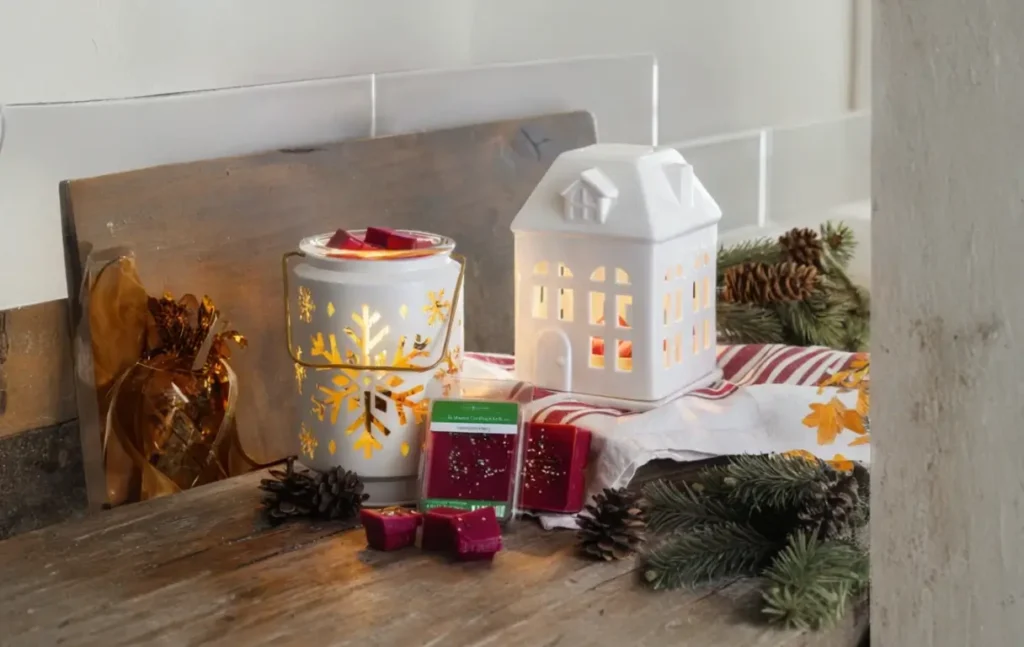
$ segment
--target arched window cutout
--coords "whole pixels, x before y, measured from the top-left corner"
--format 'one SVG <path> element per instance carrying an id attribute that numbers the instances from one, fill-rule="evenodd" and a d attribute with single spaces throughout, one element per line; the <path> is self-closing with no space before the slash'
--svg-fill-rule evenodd
<path id="1" fill-rule="evenodd" d="M 533 273 L 536 275 L 544 275 L 548 274 L 549 269 L 549 265 L 548 261 L 538 261 L 534 266 Z"/>
<path id="2" fill-rule="evenodd" d="M 704 349 L 706 350 L 710 349 L 712 343 L 711 334 L 711 330 L 710 319 L 704 319 Z"/>
<path id="3" fill-rule="evenodd" d="M 593 271 L 589 279 L 596 282 L 605 282 L 605 266 L 600 266 Z"/>
<path id="4" fill-rule="evenodd" d="M 691 284 L 692 288 L 692 300 L 693 312 L 697 313 L 700 309 L 700 302 L 698 292 L 698 286 L 696 281 Z"/>
<path id="5" fill-rule="evenodd" d="M 670 266 L 666 271 L 664 279 L 667 282 L 671 281 L 672 277 L 672 269 Z"/>
<path id="6" fill-rule="evenodd" d="M 666 369 L 670 368 L 672 364 L 672 358 L 668 338 L 663 338 L 663 364 Z"/>
<path id="7" fill-rule="evenodd" d="M 701 266 L 702 257 L 701 253 L 699 253 L 695 256 L 694 263 L 694 268 L 695 270 L 699 270 Z"/>
<path id="8" fill-rule="evenodd" d="M 710 256 L 708 252 L 704 253 L 703 261 L 705 266 L 709 265 L 710 263 Z"/>
<path id="9" fill-rule="evenodd" d="M 620 268 L 616 268 L 615 273 L 615 283 L 619 285 L 629 285 L 629 277 L 628 273 L 624 270 Z"/>
<path id="10" fill-rule="evenodd" d="M 563 263 L 558 263 L 558 276 L 567 278 L 571 278 L 573 277 L 572 273 L 567 266 Z"/>
<path id="11" fill-rule="evenodd" d="M 682 264 L 677 264 L 675 267 L 675 274 L 677 279 L 681 279 L 683 276 L 683 268 Z"/>
<path id="12" fill-rule="evenodd" d="M 692 330 L 692 334 L 693 354 L 696 355 L 699 353 L 699 346 L 698 331 L 696 326 L 693 326 Z"/>
<path id="13" fill-rule="evenodd" d="M 663 299 L 663 326 L 668 327 L 670 322 L 671 310 L 672 304 L 671 293 L 665 292 Z"/>

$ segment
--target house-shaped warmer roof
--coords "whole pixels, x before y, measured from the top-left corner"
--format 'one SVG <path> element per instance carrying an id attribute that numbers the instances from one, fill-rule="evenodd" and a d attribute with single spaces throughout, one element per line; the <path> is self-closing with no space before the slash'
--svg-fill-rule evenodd
<path id="1" fill-rule="evenodd" d="M 653 242 L 662 242 L 716 222 L 721 219 L 721 210 L 694 174 L 693 169 L 677 150 L 638 145 L 597 144 L 566 152 L 556 159 L 510 225 L 513 232 L 551 232 L 623 238 Z M 601 215 L 595 219 L 578 218 L 567 206 L 568 202 L 578 198 L 582 191 L 584 203 L 592 205 Z"/>

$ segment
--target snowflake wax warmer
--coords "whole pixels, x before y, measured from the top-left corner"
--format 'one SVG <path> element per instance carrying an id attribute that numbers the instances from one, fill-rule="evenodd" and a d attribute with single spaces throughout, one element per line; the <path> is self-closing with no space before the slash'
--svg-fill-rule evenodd
<path id="1" fill-rule="evenodd" d="M 508 519 L 515 508 L 521 447 L 520 405 L 512 401 L 463 400 L 435 400 L 432 405 L 426 443 L 422 481 L 421 510 L 444 507 L 466 510 L 493 507 L 498 517 Z"/>
<path id="2" fill-rule="evenodd" d="M 462 362 L 463 327 L 461 294 L 464 270 L 462 259 L 452 254 L 455 243 L 451 239 L 423 232 L 377 229 L 374 235 L 398 242 L 416 241 L 416 249 L 365 248 L 352 242 L 367 241 L 366 229 L 309 237 L 284 258 L 285 270 L 287 350 L 294 364 L 295 402 L 299 419 L 297 428 L 286 430 L 300 462 L 321 472 L 340 465 L 364 478 L 369 507 L 378 507 L 414 503 L 418 497 L 417 483 L 423 432 L 429 405 L 426 389 L 459 373 Z"/>

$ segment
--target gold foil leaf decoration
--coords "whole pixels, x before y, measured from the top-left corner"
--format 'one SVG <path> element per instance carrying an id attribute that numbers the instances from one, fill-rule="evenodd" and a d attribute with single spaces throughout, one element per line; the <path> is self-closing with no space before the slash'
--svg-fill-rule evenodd
<path id="1" fill-rule="evenodd" d="M 328 302 L 327 309 L 328 317 L 333 317 L 334 314 L 336 310 L 332 302 Z"/>
<path id="2" fill-rule="evenodd" d="M 400 446 L 400 450 L 403 457 L 407 457 L 410 452 L 410 446 L 408 442 L 402 442 Z"/>
<path id="3" fill-rule="evenodd" d="M 308 287 L 300 286 L 298 289 L 298 307 L 299 317 L 303 322 L 310 323 L 312 319 L 312 315 L 316 308 L 312 296 L 311 292 Z"/>
<path id="4" fill-rule="evenodd" d="M 328 450 L 330 455 L 334 456 L 337 450 L 337 445 L 336 441 L 332 439 L 329 443 L 328 446 Z"/>
<path id="5" fill-rule="evenodd" d="M 402 304 L 399 309 L 399 313 L 402 319 L 406 319 L 406 318 L 408 314 L 408 307 L 406 304 Z"/>

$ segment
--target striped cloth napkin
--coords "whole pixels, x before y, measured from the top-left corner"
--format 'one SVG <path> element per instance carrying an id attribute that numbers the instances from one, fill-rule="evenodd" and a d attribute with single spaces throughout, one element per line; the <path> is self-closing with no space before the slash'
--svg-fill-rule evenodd
<path id="1" fill-rule="evenodd" d="M 645 413 L 588 404 L 569 394 L 535 390 L 535 399 L 526 411 L 529 420 L 573 424 L 594 433 L 588 479 L 588 497 L 606 487 L 626 486 L 641 466 L 655 459 L 690 461 L 730 454 L 801 452 L 840 464 L 855 461 L 870 464 L 870 437 L 866 430 L 852 431 L 835 418 L 843 411 L 854 411 L 858 405 L 858 392 L 819 384 L 839 371 L 848 371 L 866 364 L 866 355 L 838 351 L 819 347 L 794 347 L 779 345 L 736 345 L 718 347 L 718 363 L 724 378 L 714 385 L 687 394 Z M 463 373 L 472 376 L 514 377 L 514 360 L 510 356 L 468 352 Z M 569 515 L 541 515 L 544 527 L 575 527 L 575 518 Z M 842 404 L 837 408 L 826 405 L 835 399 Z"/>

